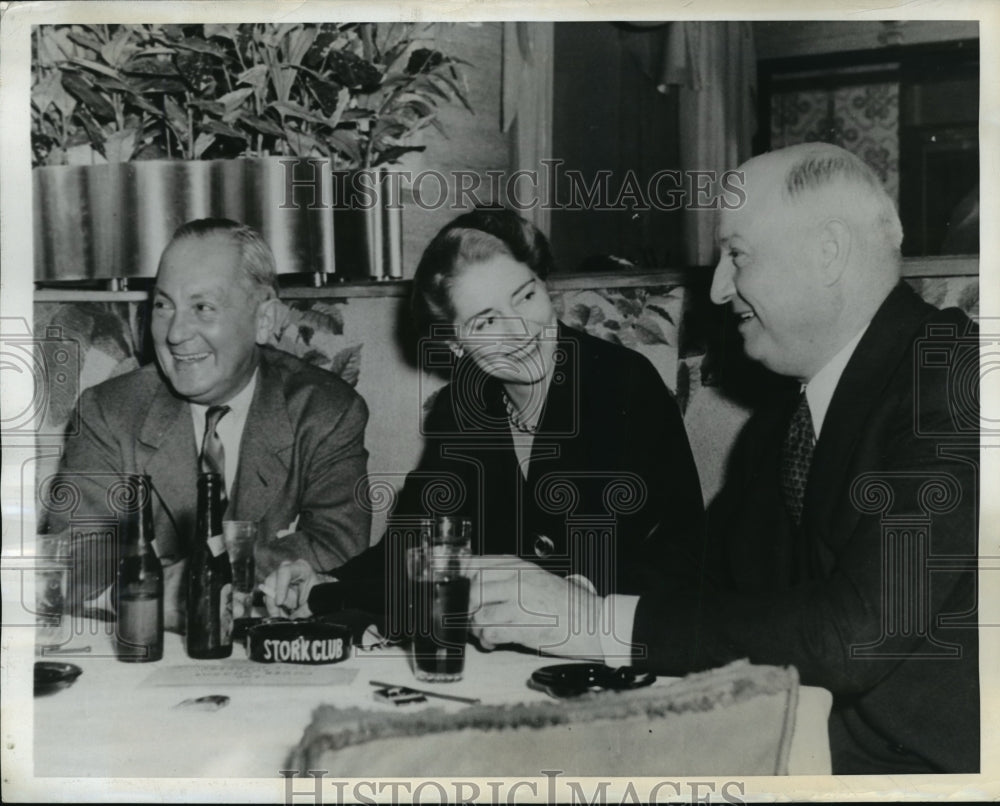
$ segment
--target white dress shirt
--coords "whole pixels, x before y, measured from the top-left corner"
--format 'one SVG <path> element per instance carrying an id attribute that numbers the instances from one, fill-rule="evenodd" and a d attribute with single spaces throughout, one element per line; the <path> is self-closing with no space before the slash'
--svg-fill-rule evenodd
<path id="1" fill-rule="evenodd" d="M 612 594 L 604 597 L 600 635 L 601 647 L 607 666 L 618 666 L 631 665 L 631 639 L 636 610 L 639 600 L 638 596 Z M 868 327 L 867 323 L 817 374 L 805 384 L 805 391 L 816 436 L 818 440 L 832 398 L 844 370 Z"/>
<path id="2" fill-rule="evenodd" d="M 243 389 L 234 397 L 225 403 L 231 409 L 218 422 L 216 430 L 225 451 L 225 466 L 224 470 L 227 493 L 231 495 L 239 464 L 241 442 L 243 432 L 259 374 L 258 368 Z M 196 439 L 197 455 L 201 455 L 208 406 L 191 402 L 190 407 Z"/>

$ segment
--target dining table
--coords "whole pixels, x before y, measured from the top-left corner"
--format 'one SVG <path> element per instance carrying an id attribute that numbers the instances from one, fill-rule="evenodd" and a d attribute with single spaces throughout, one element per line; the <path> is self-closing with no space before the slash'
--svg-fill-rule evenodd
<path id="1" fill-rule="evenodd" d="M 79 631 L 64 646 L 36 651 L 36 661 L 73 664 L 81 672 L 70 685 L 34 697 L 34 773 L 37 778 L 276 778 L 289 775 L 284 765 L 320 706 L 354 708 L 373 714 L 437 708 L 453 711 L 468 707 L 465 698 L 494 706 L 551 701 L 550 695 L 527 685 L 533 670 L 561 661 L 535 653 L 507 650 L 483 651 L 469 644 L 462 680 L 440 683 L 416 681 L 405 646 L 354 647 L 345 660 L 324 666 L 250 661 L 242 644 L 236 643 L 231 657 L 219 660 L 192 660 L 186 653 L 181 635 L 166 633 L 163 659 L 148 663 L 123 662 L 114 655 L 113 623 L 92 622 Z M 795 728 L 788 760 L 789 775 L 830 774 L 827 722 L 832 700 L 829 691 L 801 685 L 795 708 Z M 458 699 L 427 697 L 426 701 L 397 705 L 377 698 L 375 682 L 416 688 Z M 668 686 L 672 678 L 660 677 L 653 686 Z"/>

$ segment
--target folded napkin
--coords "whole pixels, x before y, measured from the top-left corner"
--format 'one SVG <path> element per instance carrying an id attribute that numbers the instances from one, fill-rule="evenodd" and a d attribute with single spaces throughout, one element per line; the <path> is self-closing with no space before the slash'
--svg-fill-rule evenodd
<path id="1" fill-rule="evenodd" d="M 798 677 L 794 668 L 757 666 L 742 660 L 716 670 L 694 674 L 667 685 L 622 692 L 603 691 L 568 700 L 553 700 L 506 706 L 475 705 L 453 713 L 436 707 L 410 713 L 388 713 L 320 706 L 287 763 L 285 769 L 323 769 L 337 777 L 373 777 L 540 776 L 542 770 L 560 769 L 568 776 L 625 776 L 764 775 L 786 774 L 798 694 Z"/>

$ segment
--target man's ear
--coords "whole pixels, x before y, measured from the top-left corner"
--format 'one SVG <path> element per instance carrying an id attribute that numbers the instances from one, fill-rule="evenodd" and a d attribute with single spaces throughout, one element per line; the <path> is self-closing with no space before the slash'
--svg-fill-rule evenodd
<path id="1" fill-rule="evenodd" d="M 256 343 L 259 345 L 264 345 L 268 343 L 276 329 L 279 300 L 273 295 L 266 299 L 258 302 L 256 313 Z"/>
<path id="2" fill-rule="evenodd" d="M 844 220 L 836 218 L 826 219 L 820 227 L 818 246 L 821 276 L 825 285 L 832 285 L 839 281 L 849 263 L 853 242 L 852 230 Z"/>

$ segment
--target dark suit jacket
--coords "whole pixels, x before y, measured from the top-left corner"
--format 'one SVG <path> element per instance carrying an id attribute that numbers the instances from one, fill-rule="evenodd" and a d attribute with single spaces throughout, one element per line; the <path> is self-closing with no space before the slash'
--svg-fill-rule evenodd
<path id="1" fill-rule="evenodd" d="M 759 664 L 794 664 L 805 684 L 825 687 L 835 695 L 830 727 L 834 773 L 975 772 L 979 769 L 978 655 L 974 564 L 977 556 L 978 434 L 978 349 L 968 318 L 955 309 L 938 311 L 901 283 L 882 304 L 841 376 L 817 442 L 807 486 L 801 530 L 794 527 L 783 505 L 779 484 L 780 446 L 799 391 L 792 388 L 785 405 L 753 417 L 737 446 L 725 488 L 709 510 L 706 542 L 691 551 L 707 557 L 705 586 L 692 591 L 684 578 L 639 602 L 632 639 L 649 653 L 642 665 L 671 674 L 713 667 L 744 656 Z"/>
<path id="2" fill-rule="evenodd" d="M 318 570 L 336 567 L 369 545 L 370 513 L 358 505 L 357 486 L 366 484 L 367 455 L 363 438 L 368 414 L 364 400 L 338 377 L 272 348 L 259 348 L 259 375 L 242 436 L 240 461 L 226 518 L 260 521 L 260 540 L 255 552 L 260 580 L 283 559 L 305 558 Z M 154 529 L 159 555 L 170 566 L 187 556 L 195 517 L 197 472 L 196 439 L 188 403 L 174 395 L 154 364 L 105 382 L 80 395 L 80 431 L 67 439 L 57 484 L 69 484 L 78 498 L 68 501 L 56 486 L 49 498 L 49 532 L 67 528 L 69 519 L 113 517 L 107 501 L 108 487 L 119 473 L 148 474 L 152 479 Z M 118 556 L 107 532 L 97 529 L 75 547 L 76 571 L 73 587 L 77 600 L 95 597 L 113 581 Z M 276 537 L 298 519 L 294 532 Z"/>
<path id="3" fill-rule="evenodd" d="M 465 515 L 473 521 L 473 553 L 520 555 L 561 574 L 584 574 L 600 592 L 638 593 L 657 585 L 676 534 L 700 531 L 703 513 L 700 485 L 679 408 L 653 366 L 641 354 L 560 325 L 558 362 L 534 442 L 526 481 L 518 465 L 499 382 L 482 374 L 469 360 L 458 364 L 455 380 L 439 392 L 424 425 L 427 441 L 419 466 L 409 474 L 384 539 L 334 573 L 345 584 L 317 589 L 309 602 L 315 613 L 349 604 L 380 612 L 385 609 L 383 579 L 399 578 L 409 524 L 432 513 Z M 546 557 L 542 537 L 551 541 Z"/>

